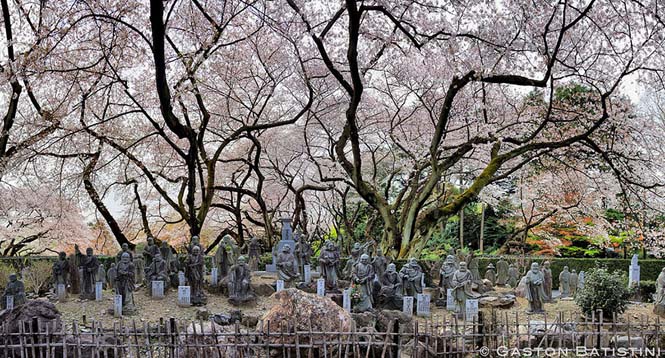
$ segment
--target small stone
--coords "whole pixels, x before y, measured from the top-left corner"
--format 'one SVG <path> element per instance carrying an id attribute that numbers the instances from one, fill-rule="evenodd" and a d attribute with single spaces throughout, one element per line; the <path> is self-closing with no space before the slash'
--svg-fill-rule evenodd
<path id="1" fill-rule="evenodd" d="M 197 308 L 196 313 L 196 319 L 207 320 L 208 320 L 210 316 L 210 312 L 205 308 Z"/>

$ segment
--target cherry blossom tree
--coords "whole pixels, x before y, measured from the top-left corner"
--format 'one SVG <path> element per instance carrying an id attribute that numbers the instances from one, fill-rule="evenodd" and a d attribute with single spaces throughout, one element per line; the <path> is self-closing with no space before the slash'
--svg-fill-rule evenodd
<path id="1" fill-rule="evenodd" d="M 384 224 L 383 249 L 399 257 L 404 257 L 426 240 L 431 227 L 440 219 L 456 213 L 479 194 L 487 185 L 510 176 L 523 166 L 544 155 L 556 156 L 574 146 L 583 146 L 600 154 L 606 163 L 616 163 L 618 159 L 605 155 L 592 135 L 611 123 L 610 114 L 623 80 L 630 75 L 659 73 L 662 66 L 663 23 L 647 4 L 630 1 L 571 1 L 543 2 L 503 1 L 437 2 L 423 1 L 368 2 L 342 1 L 325 3 L 289 0 L 280 14 L 290 24 L 276 23 L 310 50 L 304 55 L 314 72 L 326 76 L 319 91 L 329 94 L 321 99 L 327 108 L 338 106 L 329 116 L 320 116 L 318 131 L 329 138 L 331 150 L 327 160 L 335 162 L 362 198 L 379 212 Z M 592 111 L 561 117 L 550 108 L 543 113 L 523 112 L 524 89 L 542 88 L 551 100 L 557 88 L 578 81 L 592 90 L 596 102 Z M 374 152 L 383 152 L 393 168 L 386 191 L 375 179 L 378 166 Z M 452 196 L 439 189 L 445 180 L 458 183 L 464 190 Z"/>

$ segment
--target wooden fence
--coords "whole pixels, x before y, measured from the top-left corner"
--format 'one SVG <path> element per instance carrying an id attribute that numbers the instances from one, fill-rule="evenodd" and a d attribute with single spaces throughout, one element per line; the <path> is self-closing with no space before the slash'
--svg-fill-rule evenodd
<path id="1" fill-rule="evenodd" d="M 373 328 L 352 326 L 348 331 L 322 332 L 312 328 L 312 322 L 295 327 L 292 323 L 277 326 L 261 321 L 255 330 L 248 330 L 239 325 L 219 326 L 207 321 L 181 322 L 171 318 L 155 323 L 128 321 L 117 322 L 111 327 L 105 327 L 98 321 L 84 327 L 76 322 L 66 326 L 53 321 L 3 322 L 0 339 L 0 357 L 32 358 L 69 357 L 105 358 L 110 357 L 206 357 L 210 358 L 235 357 L 446 357 L 559 356 L 634 356 L 659 357 L 663 339 L 664 328 L 660 321 L 645 317 L 624 322 L 605 320 L 601 314 L 588 317 L 560 314 L 549 320 L 523 314 L 510 315 L 496 311 L 471 322 L 459 320 L 453 316 L 425 323 L 400 324 L 398 320 L 389 321 L 384 333 Z"/>

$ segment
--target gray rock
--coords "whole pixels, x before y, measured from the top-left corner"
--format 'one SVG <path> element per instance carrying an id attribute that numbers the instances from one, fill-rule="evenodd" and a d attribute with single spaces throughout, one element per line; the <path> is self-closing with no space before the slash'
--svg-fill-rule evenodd
<path id="1" fill-rule="evenodd" d="M 611 338 L 612 345 L 616 348 L 636 348 L 641 349 L 645 347 L 644 338 L 642 337 L 631 336 L 630 338 L 627 336 L 619 336 Z"/>
<path id="2" fill-rule="evenodd" d="M 210 313 L 207 308 L 197 308 L 196 313 L 196 319 L 204 320 L 208 320 L 210 317 Z"/>
<path id="3" fill-rule="evenodd" d="M 268 297 L 274 293 L 275 293 L 275 289 L 269 284 L 265 283 L 251 283 L 252 291 L 258 296 Z"/>

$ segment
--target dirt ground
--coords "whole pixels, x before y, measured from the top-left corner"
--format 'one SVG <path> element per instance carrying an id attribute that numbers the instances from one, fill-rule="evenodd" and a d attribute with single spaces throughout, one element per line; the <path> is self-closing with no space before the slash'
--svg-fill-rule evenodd
<path id="1" fill-rule="evenodd" d="M 126 316 L 122 318 L 115 318 L 106 311 L 113 307 L 112 290 L 104 290 L 103 301 L 82 301 L 75 297 L 71 297 L 65 302 L 55 302 L 56 307 L 63 315 L 63 319 L 69 325 L 75 320 L 82 324 L 84 315 L 88 326 L 94 320 L 102 323 L 104 327 L 112 327 L 115 322 L 134 320 L 141 324 L 145 322 L 154 323 L 159 322 L 160 318 L 168 319 L 172 317 L 180 321 L 197 320 L 196 313 L 200 307 L 181 307 L 177 305 L 177 290 L 172 289 L 168 291 L 164 299 L 156 300 L 146 296 L 146 288 L 141 288 L 133 294 L 138 313 L 133 316 Z M 523 323 L 529 320 L 545 320 L 552 322 L 558 319 L 562 314 L 564 320 L 582 320 L 579 308 L 573 300 L 558 300 L 554 303 L 545 304 L 546 314 L 526 315 L 528 304 L 526 299 L 518 297 L 514 306 L 509 309 L 496 309 L 494 314 L 501 316 L 500 320 L 507 320 L 512 323 L 518 321 Z M 232 310 L 240 309 L 244 315 L 259 317 L 263 316 L 277 301 L 271 297 L 257 296 L 256 305 L 236 307 L 230 304 L 227 297 L 219 293 L 211 293 L 206 291 L 208 302 L 205 307 L 210 314 L 227 313 Z M 619 317 L 619 321 L 626 321 L 655 320 L 657 316 L 652 313 L 653 305 L 649 303 L 631 303 L 626 312 Z M 451 319 L 451 313 L 444 308 L 434 306 L 435 294 L 434 288 L 425 290 L 432 295 L 431 317 L 417 317 L 418 321 L 424 324 L 431 322 L 436 323 Z M 272 284 L 276 279 L 268 274 L 253 277 L 253 283 L 259 283 Z M 480 308 L 486 315 L 492 314 L 491 309 Z M 511 290 L 499 288 L 498 292 L 511 292 Z"/>

